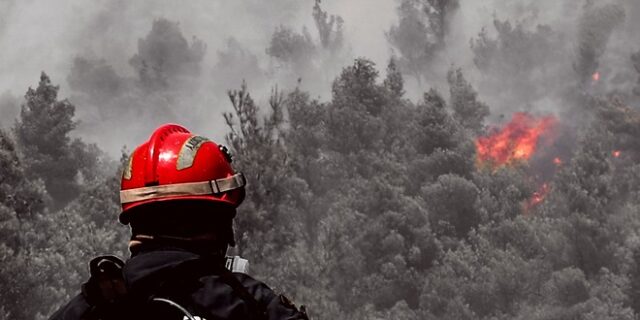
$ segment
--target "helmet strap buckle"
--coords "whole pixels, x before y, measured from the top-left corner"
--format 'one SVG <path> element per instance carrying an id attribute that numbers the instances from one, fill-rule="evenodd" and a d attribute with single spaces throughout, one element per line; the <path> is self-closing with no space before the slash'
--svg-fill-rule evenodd
<path id="1" fill-rule="evenodd" d="M 217 180 L 210 180 L 209 182 L 211 186 L 212 191 L 215 195 L 216 194 L 220 193 L 220 189 L 217 183 Z"/>

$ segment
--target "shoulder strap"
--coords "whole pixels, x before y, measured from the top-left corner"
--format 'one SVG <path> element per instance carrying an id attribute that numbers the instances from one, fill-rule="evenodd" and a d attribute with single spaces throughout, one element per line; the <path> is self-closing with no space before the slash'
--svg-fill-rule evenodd
<path id="1" fill-rule="evenodd" d="M 122 260 L 115 256 L 109 255 L 96 257 L 89 262 L 90 276 L 89 281 L 82 286 L 82 293 L 91 305 L 100 305 L 109 303 L 113 303 L 127 295 L 127 290 L 122 271 L 124 264 Z"/>
<path id="2" fill-rule="evenodd" d="M 124 262 L 116 256 L 110 255 L 96 257 L 89 262 L 90 278 L 81 288 L 82 294 L 87 302 L 91 307 L 87 313 L 81 318 L 86 319 L 95 319 L 105 317 L 119 317 L 118 310 L 127 310 L 127 302 L 128 290 L 125 283 L 122 270 L 124 266 Z"/>
<path id="3" fill-rule="evenodd" d="M 228 285 L 232 288 L 235 293 L 243 300 L 244 300 L 257 318 L 258 319 L 266 319 L 267 314 L 265 306 L 259 303 L 252 294 L 248 292 L 248 291 L 236 277 L 232 272 L 225 268 L 223 268 L 220 272 L 221 279 Z"/>

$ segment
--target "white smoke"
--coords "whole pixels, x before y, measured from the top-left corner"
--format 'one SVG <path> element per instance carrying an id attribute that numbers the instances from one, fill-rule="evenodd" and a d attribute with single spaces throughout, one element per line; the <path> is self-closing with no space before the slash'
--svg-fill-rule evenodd
<path id="1" fill-rule="evenodd" d="M 134 146 L 142 142 L 152 128 L 164 121 L 180 122 L 194 130 L 221 142 L 226 131 L 221 113 L 230 109 L 225 90 L 240 87 L 239 79 L 245 79 L 255 99 L 264 106 L 272 86 L 288 89 L 297 82 L 295 77 L 274 74 L 266 49 L 275 29 L 282 25 L 299 32 L 305 26 L 316 42 L 318 38 L 311 14 L 314 0 L 242 1 L 146 1 L 102 0 L 89 2 L 78 0 L 60 2 L 28 0 L 23 1 L 5 0 L 0 3 L 0 92 L 6 92 L 0 99 L 1 124 L 6 127 L 12 123 L 17 109 L 15 97 L 21 97 L 29 86 L 35 86 L 41 70 L 47 72 L 55 83 L 61 86 L 60 97 L 70 97 L 74 103 L 74 94 L 66 80 L 75 57 L 106 61 L 121 78 L 132 78 L 137 75 L 128 60 L 137 52 L 138 40 L 147 36 L 154 20 L 162 18 L 179 23 L 182 34 L 189 41 L 195 36 L 208 46 L 201 67 L 201 73 L 188 91 L 178 92 L 173 100 L 162 102 L 172 106 L 169 113 L 135 119 L 139 126 L 118 126 L 101 118 L 98 105 L 76 104 L 80 124 L 76 133 L 89 142 L 98 142 L 103 149 L 116 157 L 123 145 Z M 563 106 L 562 89 L 573 75 L 571 66 L 575 59 L 580 18 L 589 2 L 599 5 L 614 3 L 624 6 L 626 17 L 624 24 L 613 31 L 601 60 L 603 83 L 623 91 L 638 77 L 628 57 L 640 49 L 640 3 L 635 0 L 614 1 L 538 0 L 463 0 L 452 18 L 445 49 L 439 54 L 426 80 L 420 87 L 410 77 L 406 77 L 408 97 L 417 99 L 432 86 L 447 95 L 446 74 L 452 66 L 463 68 L 465 75 L 480 93 L 479 97 L 493 108 L 493 120 L 506 113 L 527 110 L 543 113 L 558 112 Z M 562 45 L 552 49 L 559 52 L 549 64 L 554 70 L 531 77 L 533 97 L 521 98 L 517 91 L 511 92 L 493 84 L 474 64 L 470 42 L 485 27 L 490 37 L 495 37 L 494 19 L 519 24 L 531 32 L 539 25 L 547 25 L 556 33 Z M 396 8 L 400 2 L 389 0 L 322 0 L 322 9 L 344 18 L 345 53 L 331 62 L 320 82 L 302 78 L 301 88 L 310 91 L 313 97 L 330 98 L 330 81 L 356 57 L 366 57 L 374 61 L 383 75 L 388 60 L 394 53 L 385 36 L 391 25 L 397 23 Z M 246 53 L 249 63 L 237 71 L 231 65 L 221 69 L 220 56 L 229 50 L 229 38 L 235 39 L 236 49 Z M 250 59 L 255 59 L 258 70 L 246 71 L 254 67 Z"/>

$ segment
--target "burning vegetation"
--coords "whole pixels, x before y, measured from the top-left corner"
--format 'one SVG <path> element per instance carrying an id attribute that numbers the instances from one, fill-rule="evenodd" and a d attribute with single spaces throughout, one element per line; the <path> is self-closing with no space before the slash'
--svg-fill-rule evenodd
<path id="1" fill-rule="evenodd" d="M 544 201 L 546 197 L 549 193 L 551 189 L 550 185 L 547 183 L 543 183 L 524 204 L 525 213 L 527 213 L 534 207 L 538 205 Z"/>
<path id="2" fill-rule="evenodd" d="M 559 166 L 561 166 L 563 163 L 562 159 L 559 157 L 555 157 L 553 160 L 554 165 Z"/>
<path id="3" fill-rule="evenodd" d="M 550 133 L 557 122 L 556 118 L 551 116 L 537 118 L 527 113 L 520 112 L 513 115 L 512 120 L 502 128 L 495 128 L 490 131 L 488 135 L 477 138 L 475 142 L 477 154 L 478 166 L 484 166 L 488 165 L 494 167 L 509 165 L 517 162 L 529 160 L 535 153 L 539 143 L 542 139 L 550 137 Z M 562 162 L 559 158 L 553 162 Z"/>
<path id="4" fill-rule="evenodd" d="M 543 157 L 543 163 L 549 163 L 554 164 L 549 171 L 554 171 L 564 163 L 560 156 L 551 156 L 551 152 L 541 152 L 540 148 L 552 146 L 555 141 L 555 129 L 558 125 L 558 120 L 555 116 L 536 117 L 528 113 L 520 112 L 514 114 L 510 122 L 501 127 L 495 127 L 485 136 L 478 137 L 475 141 L 477 157 L 477 167 L 482 168 L 488 167 L 492 169 L 507 166 L 512 166 L 522 163 L 527 163 L 535 157 Z M 531 209 L 542 203 L 551 190 L 549 183 L 539 177 L 544 176 L 535 170 L 544 170 L 545 165 L 540 168 L 534 168 L 529 170 L 530 179 L 534 181 L 543 181 L 534 193 L 522 203 L 525 214 L 529 213 Z"/>

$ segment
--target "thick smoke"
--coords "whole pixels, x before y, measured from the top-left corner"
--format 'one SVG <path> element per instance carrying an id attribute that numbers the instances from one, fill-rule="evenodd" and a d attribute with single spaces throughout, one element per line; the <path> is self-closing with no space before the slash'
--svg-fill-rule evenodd
<path id="1" fill-rule="evenodd" d="M 264 103 L 273 87 L 286 91 L 298 88 L 324 100 L 330 96 L 334 77 L 356 57 L 367 57 L 380 66 L 393 59 L 404 75 L 406 96 L 417 101 L 430 87 L 444 93 L 448 89 L 453 75 L 464 78 L 477 92 L 476 103 L 490 107 L 489 123 L 502 123 L 516 112 L 527 112 L 540 116 L 552 115 L 561 118 L 557 143 L 549 148 L 555 154 L 569 155 L 579 127 L 593 116 L 594 103 L 588 99 L 591 94 L 614 93 L 630 102 L 640 101 L 640 44 L 637 29 L 640 25 L 640 4 L 636 1 L 551 1 L 435 1 L 400 0 L 393 2 L 352 1 L 348 2 L 283 0 L 267 4 L 256 0 L 240 3 L 195 2 L 187 6 L 168 1 L 148 2 L 104 1 L 89 6 L 77 0 L 52 10 L 47 3 L 7 1 L 3 3 L 0 23 L 1 71 L 10 76 L 0 79 L 0 124 L 6 128 L 12 125 L 23 102 L 22 94 L 43 69 L 61 88 L 60 96 L 69 98 L 76 107 L 77 126 L 73 134 L 95 143 L 116 158 L 124 145 L 131 147 L 144 139 L 149 131 L 161 123 L 178 122 L 221 142 L 226 130 L 221 113 L 231 109 L 226 92 L 245 83 L 259 103 Z"/>
<path id="2" fill-rule="evenodd" d="M 579 97 L 568 97 L 566 93 L 576 86 L 590 92 L 603 92 L 614 89 L 631 94 L 640 78 L 633 68 L 640 46 L 629 45 L 638 41 L 637 29 L 640 6 L 634 1 L 586 1 L 578 4 L 571 1 L 418 1 L 302 1 L 284 0 L 266 4 L 260 1 L 233 3 L 200 1 L 187 6 L 169 1 L 151 2 L 101 1 L 90 5 L 75 0 L 53 9 L 49 3 L 8 1 L 3 3 L 0 34 L 2 74 L 12 75 L 1 79 L 3 126 L 11 125 L 19 108 L 16 100 L 44 69 L 62 89 L 61 93 L 77 105 L 78 130 L 74 133 L 99 144 L 112 155 L 117 155 L 123 145 L 133 146 L 144 138 L 144 132 L 164 121 L 181 122 L 220 141 L 224 134 L 221 112 L 231 109 L 225 91 L 239 87 L 244 80 L 258 101 L 265 101 L 271 88 L 277 86 L 286 90 L 296 87 L 326 98 L 330 93 L 332 79 L 356 57 L 364 56 L 383 66 L 394 55 L 406 77 L 408 96 L 416 99 L 431 87 L 444 91 L 447 87 L 447 73 L 459 67 L 492 110 L 490 118 L 497 122 L 517 111 L 561 115 L 574 112 L 574 105 L 581 104 Z M 118 124 L 119 130 L 108 135 L 102 134 Z M 595 73 L 600 77 L 597 83 L 592 80 Z"/>

